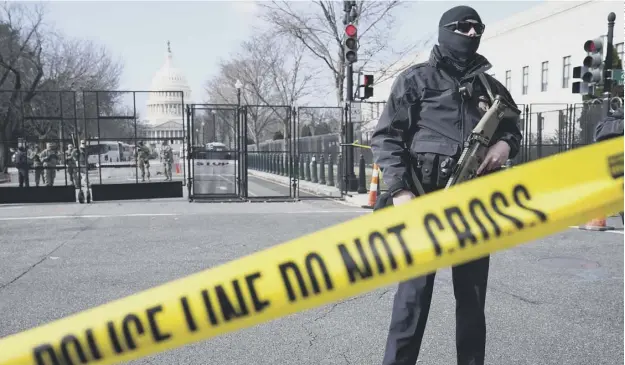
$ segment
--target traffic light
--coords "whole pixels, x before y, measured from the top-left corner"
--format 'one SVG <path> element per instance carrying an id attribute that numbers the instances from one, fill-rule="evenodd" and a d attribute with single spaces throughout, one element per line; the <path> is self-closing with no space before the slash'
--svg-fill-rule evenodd
<path id="1" fill-rule="evenodd" d="M 357 1 L 344 1 L 344 13 L 345 15 L 343 21 L 345 28 L 344 54 L 346 63 L 352 64 L 358 61 L 357 51 L 358 47 L 357 34 L 357 26 L 354 24 L 358 17 L 357 5 Z"/>
<path id="2" fill-rule="evenodd" d="M 345 28 L 345 34 L 346 36 L 344 44 L 345 48 L 345 61 L 349 64 L 357 62 L 358 58 L 357 53 L 358 44 L 357 39 L 357 30 L 356 26 L 350 23 Z"/>
<path id="3" fill-rule="evenodd" d="M 586 72 L 582 74 L 582 79 L 584 82 L 595 83 L 600 83 L 602 80 L 602 68 L 603 61 L 602 57 L 603 53 L 603 43 L 600 37 L 595 39 L 586 41 L 584 45 L 584 50 L 590 54 L 584 58 L 583 62 L 583 66 L 587 68 Z"/>
<path id="4" fill-rule="evenodd" d="M 363 85 L 364 87 L 364 95 L 362 99 L 367 99 L 373 96 L 373 90 L 374 76 L 372 75 L 364 75 Z"/>
<path id="5" fill-rule="evenodd" d="M 603 79 L 603 61 L 602 57 L 603 53 L 603 42 L 600 37 L 592 40 L 587 40 L 584 44 L 584 49 L 588 54 L 583 61 L 583 66 L 578 66 L 573 68 L 573 79 L 581 79 L 581 81 L 573 82 L 572 87 L 572 93 L 585 94 L 589 95 L 593 94 L 596 86 L 602 83 Z"/>

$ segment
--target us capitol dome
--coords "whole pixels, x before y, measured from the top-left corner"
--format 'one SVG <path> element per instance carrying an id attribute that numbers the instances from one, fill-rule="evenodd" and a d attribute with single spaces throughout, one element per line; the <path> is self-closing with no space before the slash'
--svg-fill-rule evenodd
<path id="1" fill-rule="evenodd" d="M 150 128 L 147 132 L 147 138 L 160 139 L 157 141 L 151 140 L 149 143 L 153 145 L 160 145 L 163 139 L 174 139 L 173 145 L 183 144 L 184 132 L 183 124 L 186 119 L 185 117 L 184 104 L 191 104 L 191 91 L 186 78 L 182 72 L 173 65 L 173 58 L 169 40 L 167 43 L 167 51 L 164 64 L 156 73 L 153 77 L 148 98 L 146 105 L 146 120 Z"/>

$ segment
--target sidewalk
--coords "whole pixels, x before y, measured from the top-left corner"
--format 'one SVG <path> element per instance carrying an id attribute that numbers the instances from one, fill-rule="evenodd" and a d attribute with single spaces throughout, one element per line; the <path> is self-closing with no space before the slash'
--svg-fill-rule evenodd
<path id="1" fill-rule="evenodd" d="M 344 196 L 344 200 L 347 204 L 358 207 L 368 206 L 368 203 L 369 197 L 368 193 L 360 194 L 354 192 L 350 192 Z"/>

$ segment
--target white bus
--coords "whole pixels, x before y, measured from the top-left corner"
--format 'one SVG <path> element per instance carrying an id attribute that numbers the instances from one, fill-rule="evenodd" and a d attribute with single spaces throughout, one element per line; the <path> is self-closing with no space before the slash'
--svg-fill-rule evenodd
<path id="1" fill-rule="evenodd" d="M 86 147 L 87 161 L 89 165 L 95 165 L 101 163 L 122 162 L 131 161 L 133 158 L 133 150 L 134 146 L 123 142 L 111 141 L 90 141 Z"/>

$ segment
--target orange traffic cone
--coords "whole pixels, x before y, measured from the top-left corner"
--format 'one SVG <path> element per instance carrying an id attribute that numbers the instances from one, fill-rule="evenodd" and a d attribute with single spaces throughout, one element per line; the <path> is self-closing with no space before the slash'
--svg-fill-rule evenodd
<path id="1" fill-rule="evenodd" d="M 582 230 L 597 231 L 601 231 L 614 230 L 614 227 L 610 226 L 607 226 L 606 218 L 602 216 L 602 218 L 593 219 L 589 222 L 584 225 L 580 225 L 578 228 Z"/>
<path id="2" fill-rule="evenodd" d="M 379 187 L 378 181 L 379 179 L 379 169 L 377 164 L 373 164 L 372 178 L 370 185 L 368 199 L 368 205 L 364 205 L 361 207 L 369 209 L 373 209 L 377 198 Z"/>

